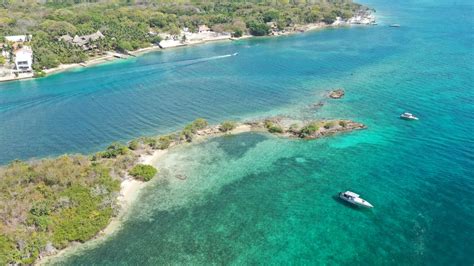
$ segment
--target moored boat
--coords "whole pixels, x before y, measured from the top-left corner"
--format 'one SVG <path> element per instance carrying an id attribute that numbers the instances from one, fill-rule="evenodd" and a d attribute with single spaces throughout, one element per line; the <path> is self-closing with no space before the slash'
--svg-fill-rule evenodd
<path id="1" fill-rule="evenodd" d="M 407 120 L 419 120 L 419 118 L 410 113 L 406 112 L 402 114 L 401 113 L 400 118 Z"/>
<path id="2" fill-rule="evenodd" d="M 391 24 L 390 27 L 400 27 L 400 24 Z"/>
<path id="3" fill-rule="evenodd" d="M 368 202 L 360 197 L 360 195 L 350 191 L 345 191 L 347 192 L 343 192 L 339 193 L 339 197 L 343 200 L 350 203 L 355 205 L 358 206 L 369 208 L 373 208 L 373 205 Z"/>

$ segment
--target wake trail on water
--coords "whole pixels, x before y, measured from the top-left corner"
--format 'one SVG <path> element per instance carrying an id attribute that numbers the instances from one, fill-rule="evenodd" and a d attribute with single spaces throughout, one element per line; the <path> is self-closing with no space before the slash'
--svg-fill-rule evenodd
<path id="1" fill-rule="evenodd" d="M 214 56 L 197 58 L 188 59 L 184 59 L 166 62 L 162 62 L 147 64 L 145 64 L 141 67 L 132 72 L 140 72 L 142 68 L 147 68 L 155 66 L 165 66 L 165 67 L 169 66 L 174 68 L 179 67 L 194 65 L 194 64 L 207 62 L 220 59 L 236 56 L 238 55 L 238 53 L 234 53 L 232 54 L 218 55 Z"/>
<path id="2" fill-rule="evenodd" d="M 130 78 L 123 75 L 136 74 L 135 78 L 139 78 L 156 74 L 164 74 L 174 72 L 178 69 L 186 68 L 187 67 L 208 62 L 215 60 L 219 60 L 221 59 L 233 57 L 238 55 L 238 53 L 234 53 L 232 54 L 228 54 L 208 57 L 200 58 L 189 59 L 177 60 L 169 62 L 161 62 L 145 64 L 140 66 L 141 67 L 136 67 L 132 70 L 125 71 L 120 74 L 125 79 Z"/>
<path id="3" fill-rule="evenodd" d="M 174 72 L 178 69 L 180 69 L 191 66 L 207 62 L 233 57 L 238 55 L 237 51 L 236 53 L 199 58 L 184 59 L 164 62 L 158 62 L 144 63 L 131 69 L 128 69 L 119 73 L 116 73 L 118 78 L 114 81 L 127 80 L 131 77 L 128 75 L 135 75 L 134 78 L 139 78 L 148 76 L 153 75 L 159 75 Z M 102 76 L 98 76 L 94 77 L 94 80 L 99 80 L 108 76 L 107 72 Z"/>
<path id="4" fill-rule="evenodd" d="M 177 64 L 196 63 L 201 62 L 205 62 L 213 60 L 231 57 L 238 55 L 238 53 L 232 53 L 234 54 L 229 54 L 213 56 L 201 58 L 186 59 L 178 60 L 167 62 L 147 64 L 146 66 L 159 65 Z"/>
<path id="5" fill-rule="evenodd" d="M 216 60 L 237 56 L 239 53 L 232 53 L 234 54 L 229 54 L 206 57 L 202 58 L 198 58 L 178 60 L 173 61 L 169 62 L 162 62 L 147 64 L 141 66 L 133 70 L 127 71 L 124 74 L 143 73 L 144 75 L 148 75 L 156 73 L 165 73 L 174 71 L 178 68 L 188 67 L 193 65 L 211 61 Z M 51 95 L 35 98 L 25 101 L 15 102 L 8 104 L 6 104 L 0 107 L 0 112 L 4 112 L 17 109 L 18 110 L 26 109 L 31 108 L 44 104 L 49 104 L 58 103 L 68 99 L 74 97 L 81 95 L 93 94 L 96 92 L 75 92 L 73 93 L 64 93 Z M 164 69 L 158 66 L 167 67 Z"/>

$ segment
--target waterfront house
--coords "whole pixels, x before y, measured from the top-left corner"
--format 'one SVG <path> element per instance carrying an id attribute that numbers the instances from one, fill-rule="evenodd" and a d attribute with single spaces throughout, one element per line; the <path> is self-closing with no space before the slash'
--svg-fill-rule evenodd
<path id="1" fill-rule="evenodd" d="M 76 35 L 73 38 L 69 35 L 64 35 L 59 38 L 59 41 L 63 41 L 72 44 L 72 45 L 81 47 L 84 50 L 91 50 L 97 48 L 97 45 L 94 43 L 98 40 L 105 38 L 105 37 L 100 31 L 96 31 L 98 32 L 92 34 L 80 36 Z"/>
<path id="2" fill-rule="evenodd" d="M 206 33 L 210 32 L 210 28 L 208 26 L 204 25 L 199 25 L 198 30 L 199 33 Z"/>
<path id="3" fill-rule="evenodd" d="M 14 52 L 15 60 L 14 59 L 15 67 L 15 72 L 20 73 L 27 73 L 32 72 L 33 53 L 32 49 L 28 46 L 23 46 L 22 48 L 17 50 Z"/>

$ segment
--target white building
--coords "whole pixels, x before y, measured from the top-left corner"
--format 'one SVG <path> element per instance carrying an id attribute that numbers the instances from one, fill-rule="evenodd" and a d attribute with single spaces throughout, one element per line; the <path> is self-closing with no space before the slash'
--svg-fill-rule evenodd
<path id="1" fill-rule="evenodd" d="M 24 47 L 16 51 L 15 52 L 15 71 L 20 73 L 31 72 L 32 70 L 33 53 L 31 48 L 27 46 L 24 46 Z"/>
<path id="2" fill-rule="evenodd" d="M 32 35 L 16 35 L 14 36 L 5 36 L 5 40 L 7 41 L 14 42 L 22 42 L 31 41 L 32 37 Z"/>

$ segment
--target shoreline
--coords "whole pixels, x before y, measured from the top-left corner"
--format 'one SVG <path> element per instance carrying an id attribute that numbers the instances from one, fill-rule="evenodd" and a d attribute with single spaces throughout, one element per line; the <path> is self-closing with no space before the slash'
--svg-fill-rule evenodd
<path id="1" fill-rule="evenodd" d="M 127 177 L 121 181 L 119 195 L 116 199 L 119 206 L 119 214 L 111 219 L 105 228 L 100 231 L 92 238 L 83 243 L 78 242 L 74 242 L 53 254 L 48 254 L 38 258 L 34 265 L 48 265 L 51 261 L 61 257 L 79 248 L 106 240 L 110 236 L 119 231 L 123 223 L 123 220 L 127 218 L 134 203 L 136 202 L 144 188 L 145 188 L 153 182 L 146 182 L 137 180 L 127 175 Z M 236 128 L 229 132 L 225 133 L 221 132 L 208 134 L 198 135 L 194 142 L 186 144 L 194 145 L 209 139 L 226 135 L 235 135 L 254 131 L 249 124 L 239 124 Z M 141 154 L 137 162 L 137 163 L 154 166 L 157 161 L 168 153 L 173 148 L 183 144 L 176 144 L 162 150 L 155 150 L 150 154 Z"/>
<path id="2" fill-rule="evenodd" d="M 56 250 L 49 254 L 42 254 L 34 264 L 37 265 L 44 265 L 81 247 L 85 248 L 89 245 L 103 241 L 120 230 L 124 220 L 130 213 L 131 208 L 137 200 L 142 192 L 151 182 L 143 182 L 126 175 L 120 182 L 120 189 L 119 194 L 116 199 L 118 206 L 118 214 L 110 219 L 107 225 L 92 238 L 82 243 L 74 242 L 62 249 Z M 235 135 L 250 132 L 263 132 L 268 134 L 286 138 L 292 138 L 296 136 L 289 131 L 289 123 L 294 121 L 289 121 L 279 124 L 279 117 L 271 121 L 275 122 L 285 129 L 285 133 L 268 133 L 269 128 L 265 128 L 264 123 L 266 120 L 261 119 L 251 122 L 241 122 L 237 123 L 235 128 L 227 132 L 221 132 L 218 126 L 210 126 L 203 130 L 196 132 L 195 137 L 191 143 L 184 142 L 172 143 L 168 148 L 161 150 L 146 150 L 136 153 L 139 157 L 135 163 L 139 163 L 153 166 L 157 161 L 168 153 L 170 149 L 185 144 L 193 145 L 207 140 L 211 138 L 220 137 L 227 135 Z M 261 37 L 266 38 L 284 36 L 302 33 L 309 31 L 331 28 L 348 27 L 352 25 L 327 25 L 315 24 L 313 25 L 304 25 L 306 28 L 302 31 L 291 31 L 276 35 L 260 36 L 246 36 L 236 39 L 232 38 L 226 39 L 204 40 L 195 42 L 181 46 L 163 49 L 158 46 L 152 46 L 136 50 L 129 54 L 135 56 L 142 55 L 151 52 L 165 50 L 172 48 L 186 47 L 190 47 L 211 42 L 224 41 L 229 41 Z M 84 63 L 61 65 L 56 68 L 49 69 L 46 76 L 52 75 L 76 68 L 93 66 L 121 59 L 110 51 L 105 55 L 90 59 Z M 317 138 L 324 137 L 326 134 L 322 134 L 312 138 Z M 302 126 L 302 121 L 299 121 Z"/>
<path id="3" fill-rule="evenodd" d="M 313 121 L 309 123 L 299 120 L 282 117 L 272 117 L 267 119 L 260 119 L 255 121 L 241 122 L 236 123 L 234 128 L 228 131 L 221 131 L 221 125 L 214 125 L 208 126 L 203 129 L 196 131 L 192 141 L 173 141 L 166 149 L 153 149 L 147 148 L 134 151 L 138 158 L 134 164 L 142 164 L 154 166 L 159 159 L 167 155 L 171 149 L 184 145 L 195 145 L 214 138 L 252 132 L 255 133 L 264 133 L 288 139 L 296 139 L 305 140 L 318 139 L 340 133 L 349 132 L 368 128 L 363 124 L 343 119 Z M 119 212 L 116 216 L 111 218 L 107 226 L 100 231 L 92 238 L 82 243 L 77 242 L 73 242 L 63 249 L 59 250 L 53 253 L 41 255 L 34 264 L 37 265 L 44 265 L 79 248 L 85 248 L 89 245 L 101 242 L 120 230 L 124 220 L 130 213 L 131 208 L 139 197 L 142 191 L 152 183 L 152 181 L 146 182 L 135 180 L 127 174 L 121 181 L 119 195 L 116 199 L 119 207 Z M 313 124 L 318 124 L 318 129 L 308 135 L 302 136 L 297 133 L 291 128 L 296 124 L 301 127 Z M 279 127 L 283 131 L 276 132 L 271 130 L 274 126 Z M 334 127 L 329 128 L 324 127 L 329 123 L 333 123 Z M 341 122 L 345 123 L 343 126 Z"/>
<path id="4" fill-rule="evenodd" d="M 86 60 L 85 62 L 68 64 L 61 64 L 57 67 L 43 70 L 46 75 L 43 77 L 47 77 L 78 68 L 85 68 L 115 61 L 121 59 L 127 59 L 131 56 L 134 57 L 143 55 L 151 52 L 168 50 L 176 48 L 183 48 L 210 43 L 221 42 L 234 41 L 257 38 L 261 38 L 278 37 L 294 35 L 312 31 L 333 28 L 339 28 L 355 26 L 371 26 L 373 25 L 353 24 L 339 24 L 335 25 L 322 23 L 309 23 L 311 24 L 297 25 L 291 30 L 272 35 L 260 36 L 247 35 L 237 38 L 231 37 L 227 38 L 217 37 L 193 41 L 191 42 L 165 48 L 161 48 L 158 44 L 128 52 L 128 55 L 120 54 L 114 51 L 108 51 L 103 55 Z M 18 77 L 7 79 L 0 79 L 0 83 L 24 80 L 37 79 L 32 72 L 32 76 Z M 125 57 L 117 57 L 122 55 Z"/>
<path id="5" fill-rule="evenodd" d="M 119 194 L 116 199 L 119 207 L 119 212 L 116 216 L 111 218 L 107 226 L 100 231 L 92 238 L 82 243 L 78 242 L 74 242 L 53 254 L 49 254 L 38 258 L 34 265 L 47 265 L 53 260 L 63 256 L 70 252 L 71 252 L 78 248 L 85 247 L 85 245 L 89 245 L 103 241 L 115 233 L 119 231 L 123 223 L 123 220 L 127 218 L 133 205 L 137 200 L 144 188 L 148 186 L 152 182 L 146 182 L 137 180 L 127 175 L 127 177 L 121 180 Z M 168 153 L 169 149 L 158 150 L 148 155 L 143 155 L 138 162 L 143 164 L 152 165 L 163 156 Z"/>

